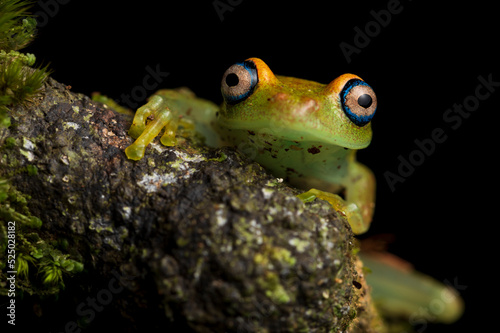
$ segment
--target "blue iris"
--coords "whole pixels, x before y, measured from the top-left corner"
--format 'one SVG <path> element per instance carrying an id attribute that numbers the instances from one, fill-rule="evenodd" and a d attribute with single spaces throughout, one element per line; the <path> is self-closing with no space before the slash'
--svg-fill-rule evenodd
<path id="1" fill-rule="evenodd" d="M 354 88 L 358 86 L 366 86 L 372 88 L 368 84 L 363 81 L 359 79 L 353 79 L 348 81 L 342 90 L 340 95 L 341 97 L 341 101 L 342 107 L 345 113 L 350 120 L 355 124 L 360 127 L 364 126 L 370 122 L 374 115 L 376 110 L 369 114 L 359 114 L 353 111 L 347 102 L 347 97 L 350 92 Z M 358 101 L 355 101 L 357 107 L 363 107 L 360 105 L 358 105 Z"/>

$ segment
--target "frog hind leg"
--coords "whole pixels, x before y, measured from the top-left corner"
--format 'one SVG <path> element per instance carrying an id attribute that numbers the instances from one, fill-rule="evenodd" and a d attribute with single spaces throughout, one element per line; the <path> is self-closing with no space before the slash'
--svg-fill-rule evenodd
<path id="1" fill-rule="evenodd" d="M 372 297 L 378 307 L 386 317 L 395 318 L 418 318 L 425 321 L 439 322 L 448 324 L 456 321 L 462 314 L 464 310 L 464 302 L 455 289 L 413 269 L 411 265 L 388 253 L 365 253 L 361 250 L 360 257 L 365 267 L 370 270 L 365 279 L 372 290 Z"/>
<path id="2" fill-rule="evenodd" d="M 154 138 L 158 135 L 164 127 L 165 131 L 161 139 L 162 144 L 169 146 L 175 145 L 175 136 L 178 124 L 178 115 L 168 107 L 166 98 L 159 95 L 153 95 L 148 102 L 137 110 L 133 120 L 133 123 L 129 131 L 129 135 L 136 139 L 134 143 L 125 149 L 126 156 L 130 159 L 135 160 L 139 160 L 144 157 L 145 149 Z M 153 117 L 153 120 L 147 122 L 149 117 Z"/>

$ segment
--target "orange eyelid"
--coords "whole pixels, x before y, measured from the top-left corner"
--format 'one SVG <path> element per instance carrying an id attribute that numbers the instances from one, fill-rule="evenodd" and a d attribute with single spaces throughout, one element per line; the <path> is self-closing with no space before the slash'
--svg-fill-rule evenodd
<path id="1" fill-rule="evenodd" d="M 249 58 L 245 60 L 247 61 L 251 61 L 256 65 L 258 73 L 259 82 L 264 82 L 264 81 L 268 82 L 272 82 L 277 81 L 277 79 L 274 74 L 265 62 L 258 58 Z"/>
<path id="2" fill-rule="evenodd" d="M 325 92 L 328 94 L 334 94 L 336 95 L 340 93 L 347 81 L 348 81 L 352 79 L 358 79 L 362 80 L 359 76 L 352 74 L 347 73 L 342 75 L 338 77 L 328 84 L 325 88 Z"/>

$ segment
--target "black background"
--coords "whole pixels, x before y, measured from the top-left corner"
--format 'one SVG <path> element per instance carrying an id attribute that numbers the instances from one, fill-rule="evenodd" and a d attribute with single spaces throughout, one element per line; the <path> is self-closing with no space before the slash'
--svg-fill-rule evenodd
<path id="1" fill-rule="evenodd" d="M 457 332 L 472 328 L 481 332 L 495 317 L 495 307 L 487 303 L 496 299 L 495 260 L 484 260 L 499 252 L 494 248 L 496 236 L 498 187 L 496 147 L 497 115 L 500 87 L 454 130 L 442 119 L 446 111 L 475 93 L 478 77 L 492 75 L 493 81 L 500 81 L 500 69 L 494 58 L 498 59 L 498 21 L 492 1 L 489 8 L 478 2 L 454 2 L 448 6 L 438 6 L 430 2 L 402 0 L 387 25 L 372 33 L 369 43 L 347 61 L 339 45 L 343 42 L 354 45 L 355 27 L 362 29 L 375 19 L 370 12 L 386 9 L 392 1 L 326 3 L 318 1 L 291 2 L 233 1 L 232 11 L 224 11 L 222 21 L 211 1 L 162 2 L 145 0 L 136 2 L 75 0 L 55 6 L 35 5 L 33 12 L 43 12 L 38 39 L 26 50 L 36 54 L 38 62 L 49 63 L 57 80 L 71 86 L 73 91 L 88 93 L 99 91 L 115 98 L 142 85 L 147 66 L 170 73 L 157 88 L 189 87 L 201 97 L 221 102 L 219 87 L 222 74 L 232 63 L 251 57 L 261 57 L 275 73 L 327 83 L 342 73 L 355 72 L 371 85 L 377 93 L 379 106 L 373 122 L 374 137 L 371 146 L 358 153 L 358 159 L 375 171 L 378 183 L 376 213 L 368 236 L 389 233 L 397 237 L 389 249 L 440 281 L 456 281 L 461 287 L 460 293 L 466 303 L 466 313 L 460 321 L 450 326 L 438 325 L 418 326 L 424 332 Z M 397 173 L 400 155 L 406 158 L 417 149 L 414 140 L 430 139 L 434 128 L 442 128 L 447 137 L 446 142 L 437 144 L 434 152 L 392 191 L 384 177 L 386 171 Z"/>

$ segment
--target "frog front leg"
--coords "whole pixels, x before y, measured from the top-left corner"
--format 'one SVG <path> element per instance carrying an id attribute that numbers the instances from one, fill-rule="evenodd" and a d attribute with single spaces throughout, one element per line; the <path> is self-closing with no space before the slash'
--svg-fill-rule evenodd
<path id="1" fill-rule="evenodd" d="M 309 202 L 317 198 L 324 200 L 330 203 L 334 209 L 346 217 L 354 234 L 358 235 L 366 232 L 369 228 L 373 215 L 375 204 L 375 178 L 371 170 L 362 164 L 354 160 L 354 155 L 349 164 L 349 172 L 341 183 L 345 190 L 345 200 L 337 194 L 319 190 L 314 188 L 298 196 L 303 202 Z"/>
<path id="2" fill-rule="evenodd" d="M 344 185 L 346 189 L 345 199 L 348 203 L 352 203 L 356 205 L 362 218 L 361 220 L 361 224 L 352 229 L 355 234 L 362 234 L 368 230 L 374 213 L 375 203 L 376 181 L 373 172 L 366 166 L 356 161 L 353 161 L 350 166 L 349 171 L 349 175 L 346 179 L 346 183 Z"/>
<path id="3" fill-rule="evenodd" d="M 304 202 L 310 202 L 317 198 L 324 200 L 330 203 L 333 208 L 342 215 L 346 218 L 349 223 L 354 234 L 360 234 L 364 233 L 368 229 L 358 206 L 354 203 L 350 203 L 338 195 L 336 194 L 312 188 L 308 191 L 303 193 L 297 196 Z"/>
<path id="4" fill-rule="evenodd" d="M 167 106 L 167 99 L 160 95 L 153 95 L 148 102 L 137 110 L 133 120 L 133 123 L 129 131 L 129 135 L 136 139 L 134 143 L 124 150 L 128 158 L 134 160 L 139 160 L 144 157 L 145 149 L 154 138 L 165 128 L 165 132 L 161 138 L 161 143 L 167 146 L 176 145 L 175 136 L 178 126 L 179 118 L 176 112 Z M 154 120 L 148 121 L 151 116 Z"/>

